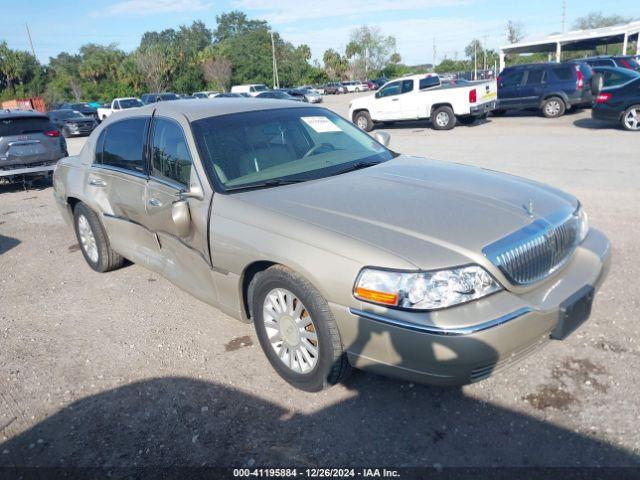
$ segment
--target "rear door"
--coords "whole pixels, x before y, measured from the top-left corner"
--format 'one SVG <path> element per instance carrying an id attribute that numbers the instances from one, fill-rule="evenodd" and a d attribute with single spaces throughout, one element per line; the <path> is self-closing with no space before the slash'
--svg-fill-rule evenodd
<path id="1" fill-rule="evenodd" d="M 545 87 L 547 82 L 547 73 L 545 69 L 539 68 L 527 70 L 520 89 L 521 93 L 519 100 L 520 108 L 538 108 L 540 104 L 540 101 L 543 96 Z"/>
<path id="2" fill-rule="evenodd" d="M 96 144 L 95 160 L 86 179 L 85 198 L 92 199 L 92 207 L 102 215 L 104 225 L 112 246 L 116 251 L 135 263 L 140 263 L 152 268 L 159 256 L 159 248 L 154 234 L 144 227 L 145 213 L 145 194 L 147 179 L 147 163 L 145 157 L 145 147 L 150 117 L 141 116 L 128 118 L 112 123 L 102 131 Z"/>
<path id="3" fill-rule="evenodd" d="M 208 303 L 216 303 L 217 297 L 212 275 L 208 245 L 208 225 L 210 196 L 206 197 L 198 174 L 193 164 L 193 155 L 185 132 L 189 130 L 189 124 L 182 125 L 175 119 L 157 116 L 152 121 L 149 152 L 150 162 L 150 170 L 145 202 L 146 215 L 140 220 L 144 227 L 156 236 L 160 250 L 159 264 L 153 267 L 175 284 L 200 299 Z"/>

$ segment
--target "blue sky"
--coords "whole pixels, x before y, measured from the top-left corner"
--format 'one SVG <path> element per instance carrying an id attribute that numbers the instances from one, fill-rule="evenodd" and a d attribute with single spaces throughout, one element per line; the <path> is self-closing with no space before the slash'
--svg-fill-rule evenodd
<path id="1" fill-rule="evenodd" d="M 286 39 L 296 44 L 308 43 L 316 59 L 328 48 L 343 49 L 347 42 L 350 30 L 364 24 L 379 26 L 385 34 L 396 36 L 398 50 L 406 64 L 431 63 L 433 55 L 433 38 L 436 38 L 438 61 L 445 56 L 463 58 L 465 45 L 474 37 L 481 38 L 491 49 L 504 43 L 504 26 L 509 19 L 522 22 L 528 37 L 533 38 L 560 31 L 562 19 L 562 0 L 556 0 L 356 0 L 327 0 L 317 1 L 295 0 L 61 0 L 54 2 L 47 0 L 0 0 L 0 40 L 6 40 L 12 48 L 29 49 L 25 21 L 29 24 L 37 57 L 44 62 L 61 51 L 75 52 L 82 44 L 90 42 L 105 44 L 116 43 L 127 52 L 134 49 L 145 31 L 176 27 L 200 19 L 213 29 L 216 15 L 235 9 L 243 10 L 249 17 L 266 19 Z M 637 0 L 566 0 L 567 27 L 571 26 L 575 19 L 593 11 L 640 18 L 640 7 Z"/>

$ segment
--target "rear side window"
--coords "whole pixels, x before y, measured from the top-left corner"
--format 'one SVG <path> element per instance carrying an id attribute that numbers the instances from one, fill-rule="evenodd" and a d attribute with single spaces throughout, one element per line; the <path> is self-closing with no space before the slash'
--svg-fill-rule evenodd
<path id="1" fill-rule="evenodd" d="M 168 179 L 186 186 L 190 183 L 191 168 L 192 162 L 188 146 L 181 127 L 173 121 L 161 118 L 157 118 L 154 122 L 152 147 L 152 175 L 156 177 Z"/>
<path id="2" fill-rule="evenodd" d="M 552 70 L 556 78 L 561 81 L 568 81 L 574 79 L 574 74 L 575 70 L 573 66 L 561 66 L 557 67 L 552 67 Z"/>
<path id="3" fill-rule="evenodd" d="M 48 118 L 38 117 L 14 117 L 0 120 L 0 137 L 9 136 L 22 135 L 32 133 L 38 133 L 51 130 L 56 130 L 56 128 Z"/>
<path id="4" fill-rule="evenodd" d="M 102 151 L 101 162 L 104 165 L 120 168 L 140 173 L 145 173 L 145 165 L 143 151 L 147 122 L 147 118 L 133 118 L 120 121 L 112 124 L 107 127 L 104 139 L 104 143 Z"/>
<path id="5" fill-rule="evenodd" d="M 421 90 L 435 86 L 439 85 L 440 81 L 438 77 L 432 76 L 433 77 L 429 77 L 421 79 L 420 78 L 419 85 L 419 89 Z"/>
<path id="6" fill-rule="evenodd" d="M 539 85 L 543 83 L 545 76 L 545 71 L 543 70 L 530 70 L 528 73 L 527 79 L 526 81 L 526 85 Z"/>
<path id="7" fill-rule="evenodd" d="M 413 80 L 404 80 L 402 83 L 402 88 L 401 93 L 405 93 L 409 92 L 413 90 Z"/>

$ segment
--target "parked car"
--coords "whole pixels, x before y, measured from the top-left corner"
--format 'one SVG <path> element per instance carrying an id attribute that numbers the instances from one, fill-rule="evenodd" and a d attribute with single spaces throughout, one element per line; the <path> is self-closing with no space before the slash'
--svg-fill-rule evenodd
<path id="1" fill-rule="evenodd" d="M 142 94 L 141 99 L 142 103 L 146 105 L 162 101 L 169 101 L 178 100 L 181 98 L 177 94 L 170 92 L 165 92 L 161 93 L 152 93 Z"/>
<path id="2" fill-rule="evenodd" d="M 375 82 L 371 81 L 367 81 L 364 83 L 366 83 L 368 90 L 373 91 L 377 90 L 379 88 L 377 84 Z"/>
<path id="3" fill-rule="evenodd" d="M 80 112 L 73 110 L 62 110 L 53 110 L 48 112 L 47 115 L 57 130 L 61 132 L 64 137 L 79 136 L 87 136 L 94 130 L 97 125 L 95 118 L 84 116 Z"/>
<path id="4" fill-rule="evenodd" d="M 262 92 L 265 92 L 271 90 L 266 85 L 262 84 L 249 84 L 245 85 L 240 85 L 232 86 L 231 91 L 233 93 L 245 93 L 255 97 Z"/>
<path id="5" fill-rule="evenodd" d="M 385 77 L 380 77 L 371 81 L 377 86 L 376 90 L 383 86 L 384 84 L 388 83 L 389 80 Z"/>
<path id="6" fill-rule="evenodd" d="M 265 99 L 269 99 L 288 100 L 301 102 L 304 100 L 299 97 L 294 97 L 283 91 L 277 90 L 269 90 L 271 91 L 266 91 L 258 93 L 254 98 Z"/>
<path id="7" fill-rule="evenodd" d="M 579 60 L 587 63 L 593 67 L 598 66 L 604 66 L 624 68 L 634 70 L 640 72 L 640 64 L 634 56 L 629 55 L 622 56 L 606 56 L 588 57 Z"/>
<path id="8" fill-rule="evenodd" d="M 324 93 L 332 95 L 346 93 L 346 89 L 341 83 L 337 82 L 330 82 L 326 84 L 325 84 L 323 88 L 324 88 Z"/>
<path id="9" fill-rule="evenodd" d="M 368 90 L 368 88 L 366 84 L 360 81 L 345 81 L 347 82 L 342 82 L 342 84 L 345 88 L 348 93 L 369 91 Z"/>
<path id="10" fill-rule="evenodd" d="M 618 123 L 625 129 L 631 131 L 640 131 L 640 78 L 635 79 L 622 85 L 603 89 L 598 95 L 594 106 L 592 110 L 592 116 L 594 119 Z"/>
<path id="11" fill-rule="evenodd" d="M 300 91 L 296 89 L 290 88 L 280 88 L 273 91 L 282 92 L 283 92 L 287 94 L 292 97 L 293 100 L 303 101 L 305 102 L 307 101 L 306 97 L 303 92 Z M 262 98 L 277 98 L 275 97 L 263 96 Z M 257 96 L 260 97 L 260 95 Z"/>
<path id="12" fill-rule="evenodd" d="M 498 92 L 498 102 L 497 109 L 493 111 L 493 115 L 501 115 L 510 110 L 539 110 L 546 118 L 556 118 L 561 116 L 568 110 L 574 107 L 590 107 L 601 87 L 601 77 L 593 74 L 591 67 L 582 61 L 572 63 L 546 63 L 517 65 L 505 68 L 497 78 Z"/>
<path id="13" fill-rule="evenodd" d="M 300 88 L 296 89 L 304 98 L 306 102 L 311 103 L 320 103 L 323 101 L 322 94 L 317 91 L 317 89 L 309 88 Z"/>
<path id="14" fill-rule="evenodd" d="M 594 73 L 601 75 L 603 79 L 603 88 L 613 87 L 622 85 L 635 79 L 640 77 L 640 73 L 630 69 L 617 67 L 593 66 Z"/>
<path id="15" fill-rule="evenodd" d="M 202 99 L 203 98 L 212 98 L 221 92 L 215 91 L 199 91 L 201 92 L 196 92 L 192 95 L 193 97 Z"/>
<path id="16" fill-rule="evenodd" d="M 87 103 L 63 103 L 59 109 L 69 110 L 73 110 L 77 111 L 86 116 L 94 118 L 97 121 L 99 121 L 98 113 L 97 112 L 97 108 L 91 106 Z"/>
<path id="17" fill-rule="evenodd" d="M 144 105 L 141 100 L 135 97 L 123 97 L 114 99 L 108 106 L 104 107 L 104 106 L 97 109 L 98 117 L 100 121 L 104 120 L 115 111 L 117 111 L 132 108 L 138 108 Z"/>
<path id="18" fill-rule="evenodd" d="M 373 95 L 357 98 L 349 104 L 349 116 L 356 125 L 366 131 L 371 131 L 377 122 L 392 123 L 398 121 L 430 119 L 434 129 L 445 130 L 454 128 L 457 122 L 468 124 L 472 123 L 477 119 L 488 114 L 495 107 L 496 95 L 496 85 L 494 81 L 475 82 L 469 85 L 442 86 L 439 77 L 434 74 L 422 74 L 399 78 L 386 84 Z"/>
<path id="19" fill-rule="evenodd" d="M 211 98 L 241 98 L 245 97 L 252 98 L 249 94 L 234 93 L 228 92 L 222 92 L 211 95 L 210 99 Z"/>
<path id="20" fill-rule="evenodd" d="M 246 100 L 228 100 L 223 110 L 197 102 L 166 102 L 111 117 L 97 128 L 80 154 L 60 161 L 54 175 L 54 199 L 65 219 L 74 227 L 82 253 L 90 267 L 101 273 L 118 268 L 127 259 L 155 271 L 199 299 L 240 320 L 253 323 L 262 349 L 273 367 L 289 384 L 314 392 L 344 379 L 351 366 L 419 382 L 456 385 L 476 381 L 530 353 L 550 338 L 563 339 L 587 319 L 595 293 L 607 274 L 611 249 L 605 234 L 589 227 L 586 215 L 577 198 L 542 184 L 475 167 L 401 155 L 385 148 L 389 138 L 383 131 L 371 137 L 331 111 L 304 103 L 256 102 L 250 110 Z"/>
<path id="21" fill-rule="evenodd" d="M 0 178 L 11 181 L 15 178 L 24 176 L 33 177 L 49 176 L 53 171 L 58 160 L 67 155 L 67 147 L 65 139 L 47 115 L 34 111 L 12 110 L 0 110 Z"/>

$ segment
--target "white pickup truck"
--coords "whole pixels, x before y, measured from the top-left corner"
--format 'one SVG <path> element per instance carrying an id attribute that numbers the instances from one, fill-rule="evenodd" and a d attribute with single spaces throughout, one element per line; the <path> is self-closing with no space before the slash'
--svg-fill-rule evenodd
<path id="1" fill-rule="evenodd" d="M 457 122 L 469 125 L 496 108 L 497 86 L 495 81 L 459 81 L 442 83 L 436 74 L 420 74 L 395 79 L 385 84 L 373 95 L 355 99 L 350 103 L 349 110 L 350 119 L 360 128 L 370 132 L 378 121 L 388 124 L 398 121 L 421 120 L 430 120 L 434 129 L 447 130 L 454 128 Z"/>
<path id="2" fill-rule="evenodd" d="M 98 117 L 100 121 L 104 120 L 115 111 L 132 108 L 136 108 L 144 106 L 140 99 L 133 97 L 124 97 L 122 98 L 117 98 L 112 101 L 110 107 L 99 107 L 97 110 Z"/>

